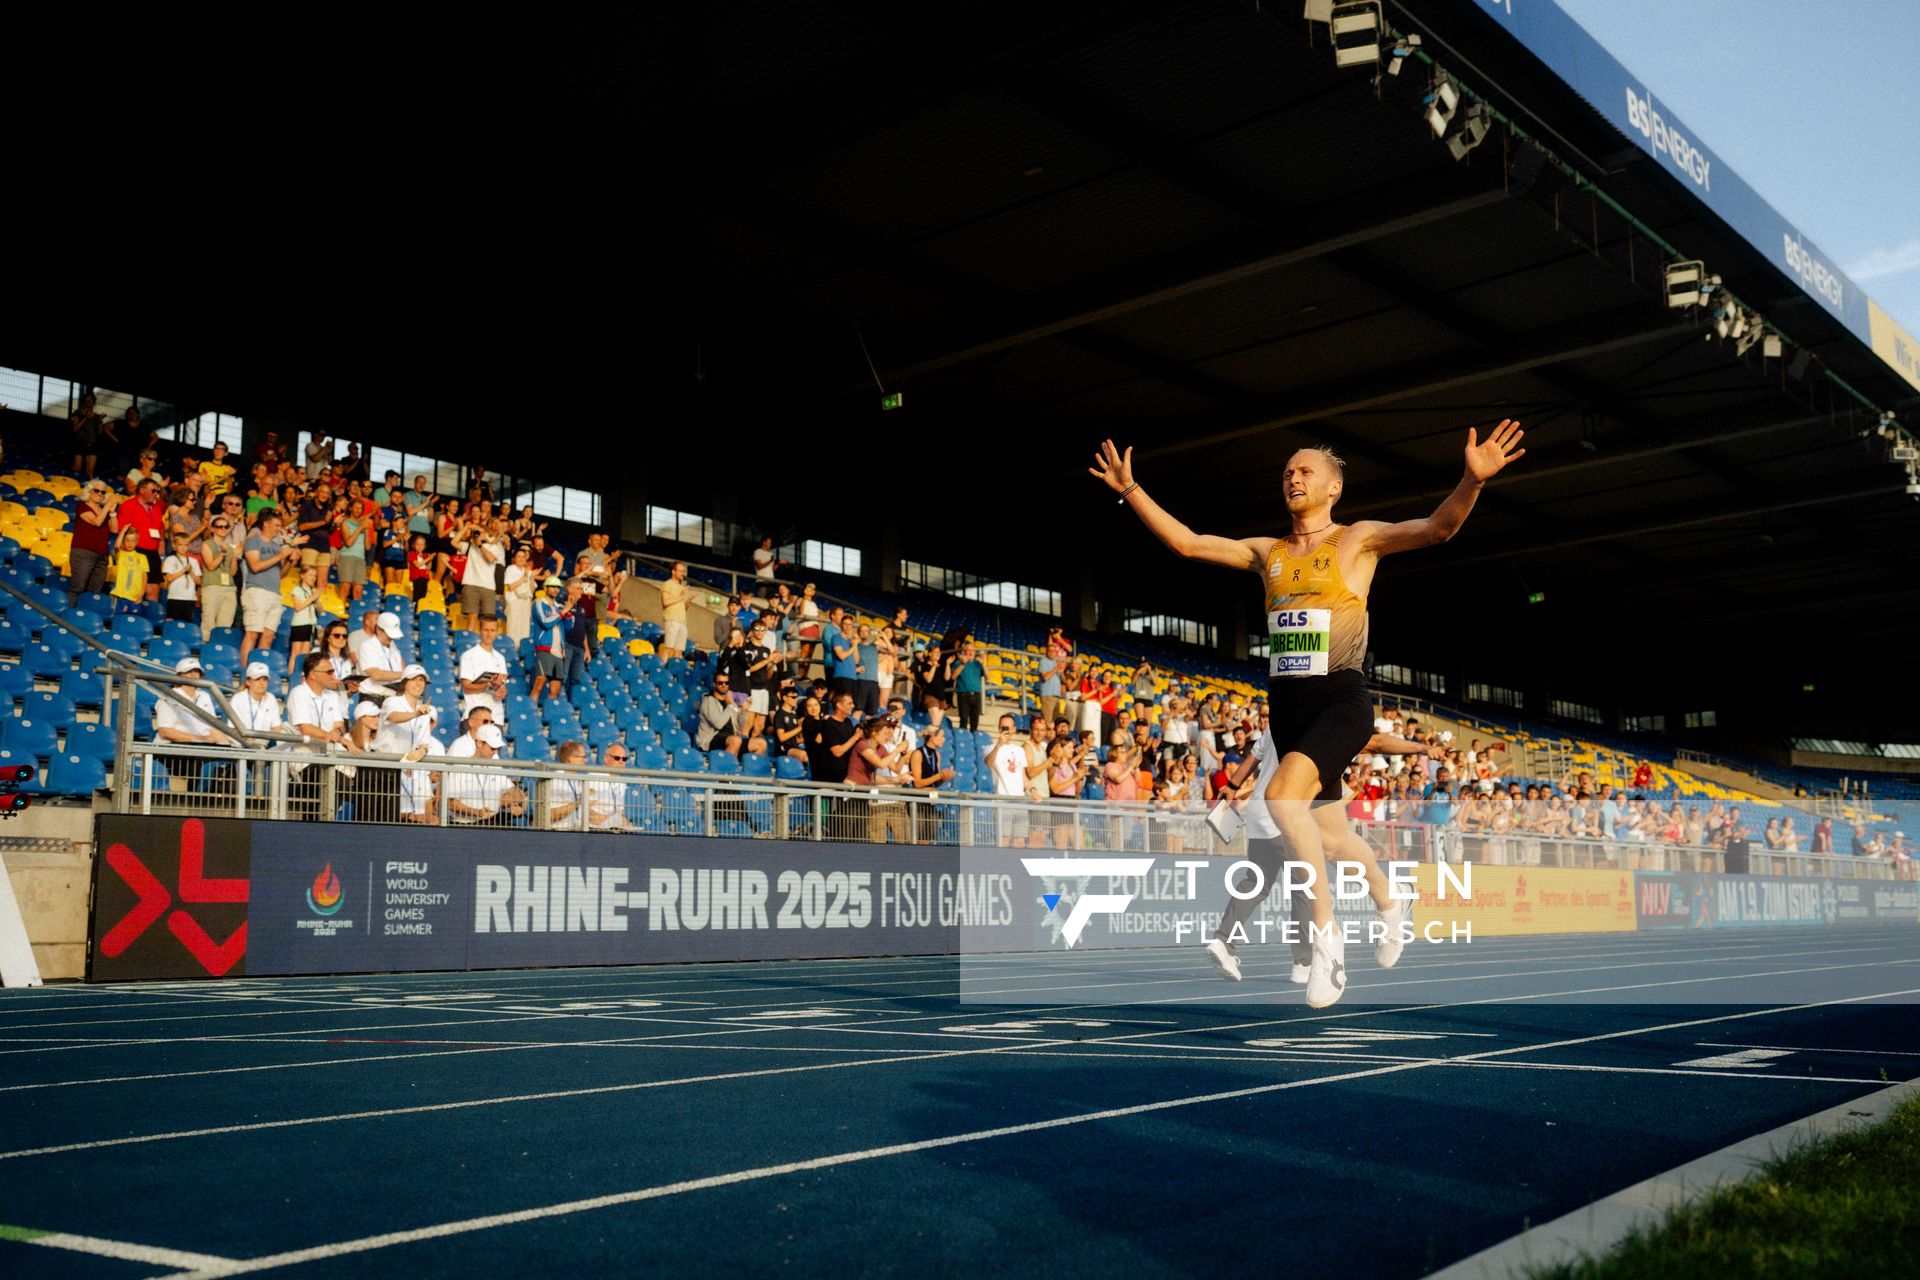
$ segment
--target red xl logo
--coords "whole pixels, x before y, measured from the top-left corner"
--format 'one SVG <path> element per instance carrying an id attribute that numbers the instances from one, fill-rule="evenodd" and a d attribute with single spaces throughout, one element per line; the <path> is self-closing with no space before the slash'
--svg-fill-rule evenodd
<path id="1" fill-rule="evenodd" d="M 100 950 L 105 956 L 118 957 L 170 908 L 172 897 L 167 888 L 126 845 L 116 843 L 105 852 L 104 859 L 135 893 L 139 902 L 101 939 Z M 243 903 L 249 900 L 248 879 L 206 879 L 203 875 L 205 825 L 198 819 L 189 819 L 182 824 L 178 860 L 178 894 L 181 902 L 190 904 Z M 167 927 L 213 978 L 225 976 L 245 953 L 247 926 L 244 921 L 225 942 L 216 944 L 201 925 L 182 908 L 168 914 Z"/>

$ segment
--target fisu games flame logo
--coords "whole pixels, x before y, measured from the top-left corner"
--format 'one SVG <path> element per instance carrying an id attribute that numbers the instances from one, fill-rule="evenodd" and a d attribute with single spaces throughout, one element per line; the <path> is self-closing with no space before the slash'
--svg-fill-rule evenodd
<path id="1" fill-rule="evenodd" d="M 333 872 L 330 861 L 314 879 L 307 893 L 307 903 L 313 913 L 323 918 L 336 915 L 343 905 L 344 893 L 340 878 Z"/>

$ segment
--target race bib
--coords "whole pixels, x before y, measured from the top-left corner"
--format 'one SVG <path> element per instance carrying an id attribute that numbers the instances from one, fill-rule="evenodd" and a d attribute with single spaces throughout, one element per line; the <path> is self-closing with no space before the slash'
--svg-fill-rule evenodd
<path id="1" fill-rule="evenodd" d="M 1324 609 L 1284 609 L 1269 612 L 1270 677 L 1321 676 L 1328 674 L 1331 631 L 1331 611 Z"/>

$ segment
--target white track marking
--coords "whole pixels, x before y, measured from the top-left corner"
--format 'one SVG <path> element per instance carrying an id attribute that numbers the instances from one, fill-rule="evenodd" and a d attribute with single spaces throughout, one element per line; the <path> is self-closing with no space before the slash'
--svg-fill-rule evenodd
<path id="1" fill-rule="evenodd" d="M 1916 993 L 1911 990 L 1799 1005 L 1780 1006 L 1531 1045 L 1363 1069 L 1310 1078 L 1195 1095 L 822 1156 L 525 1209 L 370 1236 L 198 1269 L 175 1280 L 210 1280 L 523 1223 L 947 1147 L 1285 1092 L 1293 1090 L 1502 1057 L 1514 1053 L 1562 1048 L 1748 1018 Z"/>
<path id="2" fill-rule="evenodd" d="M 241 1265 L 234 1259 L 224 1257 L 62 1232 L 24 1238 L 0 1234 L 0 1239 L 22 1244 L 58 1249 L 153 1265 L 190 1270 Z"/>
<path id="3" fill-rule="evenodd" d="M 481 1107 L 603 1095 L 783 1075 L 996 1054 L 1023 1046 L 1019 1042 L 975 1049 L 931 1050 L 925 1053 L 770 1068 L 526 1094 L 258 1122 L 96 1140 L 0 1152 L 0 1161 L 143 1144 L 170 1140 L 299 1127 L 346 1121 L 463 1110 Z M 1023 1047 L 1056 1047 L 1062 1045 L 1111 1043 L 1198 1033 L 1212 1033 L 1274 1023 L 1260 1022 L 1234 1027 L 1197 1027 L 1094 1038 L 1085 1041 L 1057 1040 Z M 1822 1007 L 1884 997 L 1843 998 L 1780 1009 Z M 1707 1025 L 1719 1021 L 1754 1016 L 1752 1011 L 1671 1026 Z M 1613 1038 L 1622 1033 L 1608 1033 L 1563 1043 L 1578 1044 Z M 1528 1051 L 1525 1047 L 1468 1056 L 1474 1058 Z M 1326 1019 L 1327 1015 L 1283 1020 L 1295 1022 Z M 1903 995 L 1920 994 L 1918 988 L 1890 994 Z M 1871 965 L 1825 966 L 1825 968 L 1876 967 Z M 836 1025 L 831 1023 L 807 1030 L 824 1030 Z M 1733 977 L 1779 976 L 1765 973 Z M 1553 1048 L 1561 1045 L 1549 1044 L 1532 1048 Z"/>
<path id="4" fill-rule="evenodd" d="M 1844 1049 L 1824 1047 L 1790 1046 L 1747 1044 L 1734 1044 L 1715 1042 L 1697 1042 L 1697 1047 L 1737 1049 L 1778 1049 L 1791 1053 L 1836 1054 L 1882 1057 L 1920 1057 L 1920 1052 L 1871 1049 Z"/>

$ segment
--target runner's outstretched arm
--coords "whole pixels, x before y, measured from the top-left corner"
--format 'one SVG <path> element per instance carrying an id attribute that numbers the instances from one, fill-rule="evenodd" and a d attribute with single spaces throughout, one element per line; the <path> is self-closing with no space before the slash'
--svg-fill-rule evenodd
<path id="1" fill-rule="evenodd" d="M 1377 556 L 1418 549 L 1449 541 L 1456 534 L 1474 507 L 1484 483 L 1527 452 L 1517 446 L 1525 434 L 1516 422 L 1503 419 L 1484 442 L 1478 439 L 1476 430 L 1470 429 L 1466 447 L 1464 474 L 1453 492 L 1428 518 L 1392 523 L 1360 520 L 1353 525 L 1365 548 Z"/>
<path id="2" fill-rule="evenodd" d="M 1105 440 L 1088 472 L 1121 495 L 1121 501 L 1132 508 L 1151 532 L 1178 556 L 1260 573 L 1274 540 L 1261 538 L 1239 539 L 1197 534 L 1147 496 L 1132 476 L 1130 446 L 1122 453 L 1111 440 Z"/>

